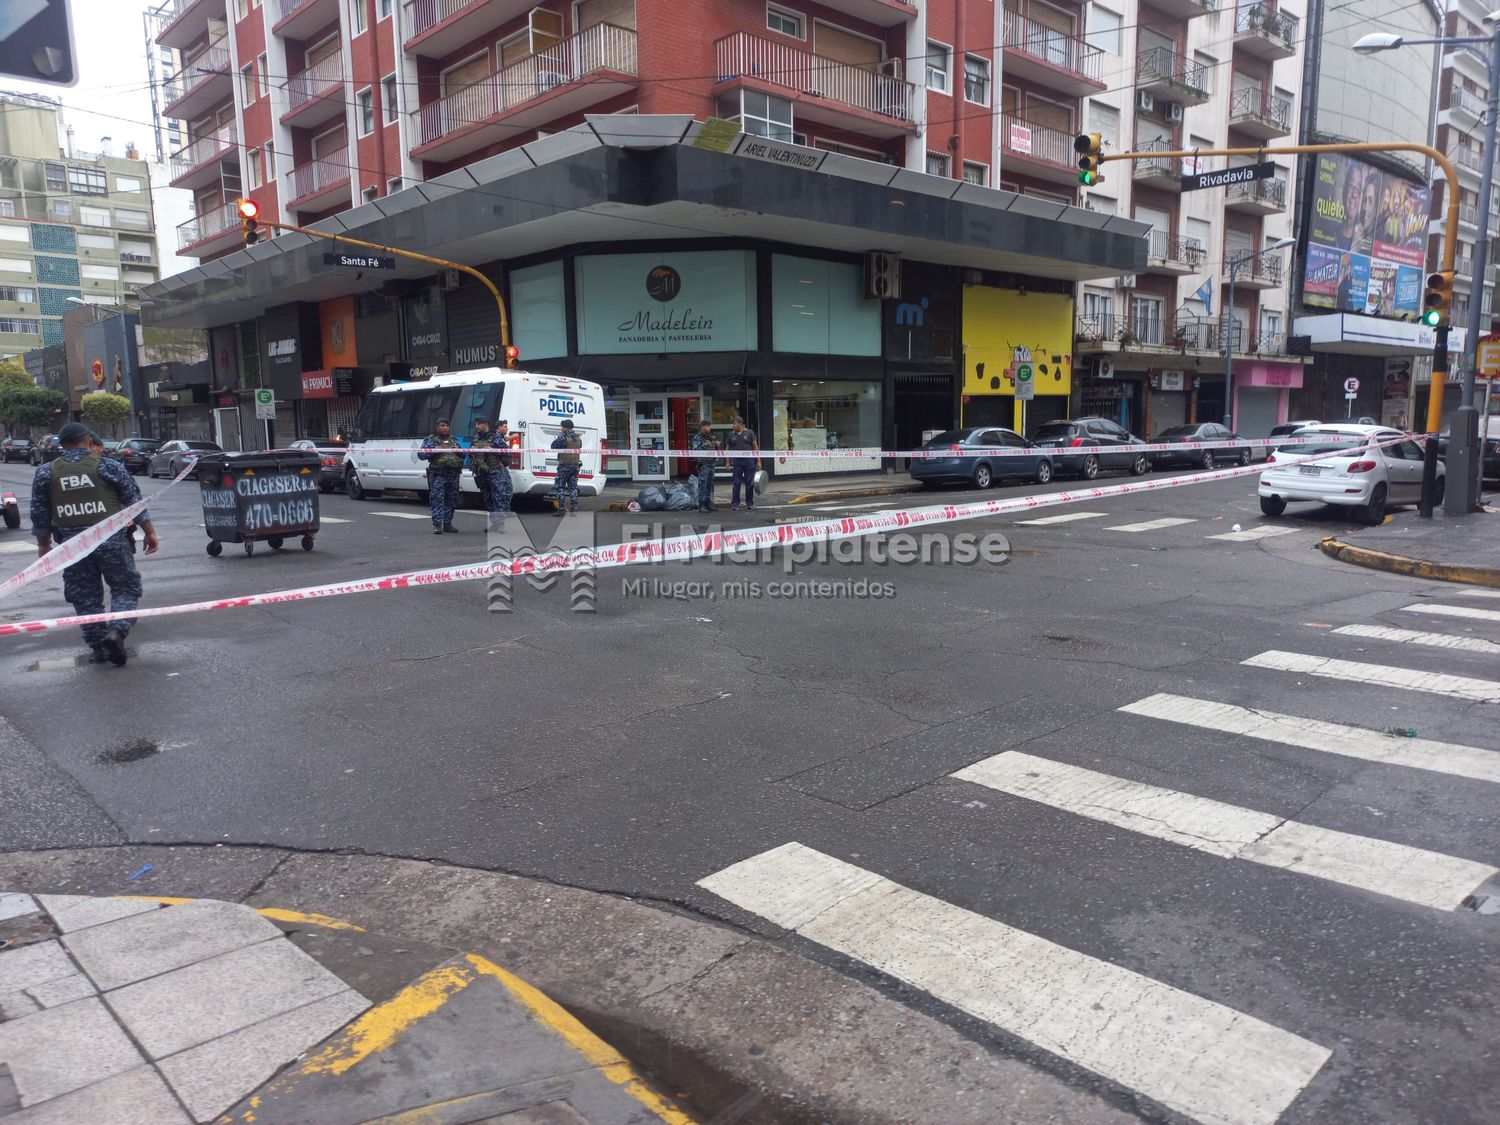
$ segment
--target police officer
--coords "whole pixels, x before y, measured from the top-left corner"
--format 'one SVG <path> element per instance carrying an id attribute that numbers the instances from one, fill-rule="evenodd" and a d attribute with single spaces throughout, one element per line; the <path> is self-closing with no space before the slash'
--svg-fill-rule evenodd
<path id="1" fill-rule="evenodd" d="M 107 450 L 103 441 L 96 433 L 90 432 L 87 438 L 87 448 L 92 455 L 117 461 L 122 461 L 118 453 L 112 453 Z M 138 526 L 133 520 L 122 533 L 131 554 L 135 554 L 135 532 Z"/>
<path id="2" fill-rule="evenodd" d="M 555 484 L 555 498 L 558 510 L 553 515 L 560 517 L 564 514 L 565 501 L 570 501 L 570 510 L 576 514 L 578 508 L 578 478 L 582 456 L 577 452 L 582 446 L 582 439 L 574 433 L 574 424 L 571 419 L 563 419 L 560 424 L 562 432 L 551 444 L 551 448 L 563 451 L 558 454 Z"/>
<path id="3" fill-rule="evenodd" d="M 741 488 L 743 484 L 746 510 L 754 509 L 754 484 L 755 472 L 761 468 L 760 449 L 756 433 L 746 427 L 744 419 L 736 414 L 732 422 L 732 430 L 727 439 L 727 448 L 733 451 L 754 452 L 755 458 L 743 456 L 731 459 L 732 481 L 730 503 L 731 512 L 739 508 Z"/>
<path id="4" fill-rule="evenodd" d="M 418 453 L 418 459 L 428 462 L 427 477 L 429 489 L 430 510 L 435 534 L 456 533 L 457 529 L 452 522 L 459 499 L 459 488 L 464 459 L 464 449 L 452 435 L 449 419 L 440 419 L 436 424 L 436 433 L 425 438 Z"/>
<path id="5" fill-rule="evenodd" d="M 58 439 L 63 452 L 55 461 L 38 467 L 33 478 L 30 509 L 33 533 L 37 540 L 39 555 L 47 555 L 55 540 L 63 543 L 142 498 L 136 480 L 120 462 L 89 451 L 90 432 L 82 423 L 69 422 L 59 430 Z M 109 587 L 111 612 L 127 612 L 136 608 L 142 593 L 142 582 L 123 531 L 110 536 L 90 554 L 63 570 L 63 594 L 79 616 L 104 612 L 104 585 Z M 125 640 L 134 622 L 130 619 L 82 626 L 84 641 L 93 650 L 93 660 L 123 666 L 127 660 Z M 148 513 L 142 510 L 136 521 L 144 533 L 144 554 L 157 551 L 159 542 Z"/>
<path id="6" fill-rule="evenodd" d="M 489 470 L 481 470 L 475 455 L 471 452 L 469 459 L 469 466 L 479 493 L 482 507 L 487 511 L 491 510 Z M 475 421 L 475 433 L 471 442 L 471 450 L 492 446 L 492 436 L 489 419 L 480 418 Z"/>
<path id="7" fill-rule="evenodd" d="M 477 483 L 483 479 L 482 491 L 491 528 L 503 530 L 506 516 L 509 512 L 513 491 L 506 452 L 493 452 L 508 450 L 507 422 L 501 419 L 496 433 L 488 434 L 488 426 L 476 439 L 470 454 L 470 464 Z"/>
<path id="8" fill-rule="evenodd" d="M 709 456 L 699 457 L 696 461 L 698 511 L 716 511 L 713 500 L 718 444 L 712 436 L 711 421 L 706 418 L 701 421 L 698 433 L 693 436 L 690 442 L 690 450 L 708 452 Z"/>

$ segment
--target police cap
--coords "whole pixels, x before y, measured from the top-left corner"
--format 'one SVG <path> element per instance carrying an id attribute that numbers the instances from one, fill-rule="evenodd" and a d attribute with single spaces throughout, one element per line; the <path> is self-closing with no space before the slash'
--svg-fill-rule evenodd
<path id="1" fill-rule="evenodd" d="M 570 419 L 563 419 L 560 423 L 561 429 L 570 430 L 574 428 L 574 422 Z"/>
<path id="2" fill-rule="evenodd" d="M 74 421 L 65 424 L 58 431 L 57 437 L 60 444 L 65 445 L 76 443 L 81 439 L 86 439 L 91 433 L 89 427 L 82 423 Z"/>

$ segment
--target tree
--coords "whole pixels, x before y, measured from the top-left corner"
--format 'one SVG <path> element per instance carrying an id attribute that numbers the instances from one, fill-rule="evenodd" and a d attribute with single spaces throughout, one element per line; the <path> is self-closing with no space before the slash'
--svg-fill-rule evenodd
<path id="1" fill-rule="evenodd" d="M 12 429 L 48 429 L 52 424 L 54 415 L 66 406 L 66 396 L 61 392 L 28 384 L 24 386 L 16 385 L 8 381 L 0 380 L 0 422 Z"/>
<path id="2" fill-rule="evenodd" d="M 0 387 L 30 387 L 36 385 L 32 377 L 25 369 L 23 360 L 19 357 L 0 358 Z"/>
<path id="3" fill-rule="evenodd" d="M 108 392 L 94 392 L 83 395 L 80 401 L 82 415 L 89 424 L 97 429 L 112 429 L 118 422 L 131 416 L 131 403 L 126 397 Z"/>

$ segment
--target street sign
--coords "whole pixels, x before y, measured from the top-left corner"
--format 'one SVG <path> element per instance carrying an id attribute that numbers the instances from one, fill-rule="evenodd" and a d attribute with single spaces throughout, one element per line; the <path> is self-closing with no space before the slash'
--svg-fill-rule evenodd
<path id="1" fill-rule="evenodd" d="M 269 388 L 261 388 L 254 391 L 255 401 L 255 415 L 257 420 L 274 421 L 276 414 L 274 391 Z"/>
<path id="2" fill-rule="evenodd" d="M 1188 191 L 1214 187 L 1221 187 L 1273 178 L 1276 165 L 1270 161 L 1256 164 L 1236 167 L 1215 171 L 1184 175 L 1181 178 L 1181 191 Z"/>
<path id="3" fill-rule="evenodd" d="M 1016 369 L 1015 386 L 1015 396 L 1018 401 L 1025 402 L 1034 400 L 1035 386 L 1032 366 L 1028 364 L 1019 364 Z"/>
<path id="4" fill-rule="evenodd" d="M 1360 383 L 1358 377 L 1349 377 L 1344 382 L 1344 389 L 1347 395 L 1352 396 L 1359 390 Z"/>
<path id="5" fill-rule="evenodd" d="M 323 255 L 324 265 L 361 269 L 394 270 L 396 266 L 396 260 L 394 256 L 365 253 L 341 252 L 330 252 Z"/>

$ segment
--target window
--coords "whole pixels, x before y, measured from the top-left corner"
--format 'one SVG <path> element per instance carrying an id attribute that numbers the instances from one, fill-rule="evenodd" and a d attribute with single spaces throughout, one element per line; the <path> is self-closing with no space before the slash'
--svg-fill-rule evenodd
<path id="1" fill-rule="evenodd" d="M 22 318 L 0 317 L 0 334 L 38 334 L 40 330 L 40 324 L 39 320 L 28 318 Z"/>
<path id="2" fill-rule="evenodd" d="M 969 162 L 963 162 L 963 178 L 966 183 L 982 186 L 986 186 L 988 182 L 988 166 L 979 163 Z"/>
<path id="3" fill-rule="evenodd" d="M 1201 71 L 1200 77 L 1201 89 L 1210 94 L 1214 91 L 1215 71 L 1218 65 L 1218 60 L 1200 51 L 1194 53 L 1193 59 L 1194 63 Z"/>
<path id="4" fill-rule="evenodd" d="M 397 79 L 395 75 L 391 75 L 381 80 L 383 119 L 386 124 L 394 123 L 397 119 L 398 113 L 397 90 Z"/>
<path id="5" fill-rule="evenodd" d="M 245 165 L 246 176 L 245 181 L 246 190 L 253 190 L 261 186 L 262 152 L 259 148 L 247 151 Z"/>
<path id="6" fill-rule="evenodd" d="M 79 208 L 79 220 L 84 226 L 101 227 L 108 227 L 112 226 L 110 212 L 106 209 L 84 206 Z"/>
<path id="7" fill-rule="evenodd" d="M 378 196 L 378 187 L 373 185 L 362 189 L 361 195 L 362 202 L 366 204 L 374 202 Z"/>
<path id="8" fill-rule="evenodd" d="M 1257 350 L 1265 352 L 1279 345 L 1282 328 L 1282 314 L 1278 311 L 1263 310 L 1261 314 L 1260 332 Z"/>
<path id="9" fill-rule="evenodd" d="M 785 9 L 767 5 L 766 25 L 768 29 L 794 38 L 801 39 L 805 38 L 805 27 L 802 15 Z"/>
<path id="10" fill-rule="evenodd" d="M 151 216 L 149 212 L 133 209 L 120 208 L 116 210 L 115 216 L 116 226 L 131 227 L 147 230 L 151 229 Z"/>
<path id="11" fill-rule="evenodd" d="M 1119 143 L 1121 116 L 1119 109 L 1096 101 L 1090 101 L 1088 115 L 1090 131 L 1100 133 L 1102 147 L 1106 149 L 1118 147 Z"/>
<path id="12" fill-rule="evenodd" d="M 1188 241 L 1197 245 L 1202 253 L 1206 253 L 1209 246 L 1213 244 L 1211 224 L 1205 220 L 1194 218 L 1187 218 L 1185 225 L 1185 235 Z"/>
<path id="13" fill-rule="evenodd" d="M 362 34 L 366 29 L 366 0 L 350 0 L 350 7 L 352 19 L 352 35 Z"/>
<path id="14" fill-rule="evenodd" d="M 243 104 L 248 105 L 256 101 L 256 88 L 254 70 L 254 63 L 244 65 L 240 72 L 241 84 L 241 98 Z"/>
<path id="15" fill-rule="evenodd" d="M 949 155 L 941 153 L 928 152 L 926 159 L 926 172 L 930 175 L 945 177 L 949 176 Z"/>
<path id="16" fill-rule="evenodd" d="M 257 62 L 259 82 L 259 97 L 267 97 L 269 93 L 269 77 L 268 56 L 264 52 L 258 56 Z"/>
<path id="17" fill-rule="evenodd" d="M 10 241 L 26 243 L 31 242 L 28 226 L 17 224 L 0 224 L 0 241 Z"/>
<path id="18" fill-rule="evenodd" d="M 964 81 L 964 93 L 966 101 L 983 105 L 989 105 L 990 75 L 990 64 L 987 59 L 972 55 L 966 55 L 964 61 L 965 68 Z"/>
<path id="19" fill-rule="evenodd" d="M 1113 336 L 1112 327 L 1112 292 L 1085 288 L 1083 294 L 1080 333 L 1081 338 L 1090 339 L 1104 339 Z"/>
<path id="20" fill-rule="evenodd" d="M 0 301 L 5 301 L 21 303 L 36 303 L 36 289 L 10 286 L 0 286 Z"/>
<path id="21" fill-rule="evenodd" d="M 21 259 L 0 257 L 0 271 L 7 272 L 20 273 L 31 277 L 33 270 L 32 260 L 27 259 Z"/>
<path id="22" fill-rule="evenodd" d="M 386 187 L 387 195 L 391 195 L 403 190 L 404 184 L 402 177 L 396 177 L 389 180 Z"/>
<path id="23" fill-rule="evenodd" d="M 394 5 L 394 0 L 379 0 L 378 7 L 378 18 L 383 20 L 389 18 L 393 15 Z"/>
<path id="24" fill-rule="evenodd" d="M 86 280 L 118 280 L 120 275 L 118 267 L 105 265 L 82 265 L 79 275 Z"/>
<path id="25" fill-rule="evenodd" d="M 360 136 L 366 136 L 373 132 L 374 126 L 374 118 L 373 95 L 372 89 L 367 87 L 356 94 L 356 102 Z"/>
<path id="26" fill-rule="evenodd" d="M 744 132 L 786 142 L 794 142 L 792 107 L 790 100 L 776 97 L 757 91 L 745 89 L 720 100 L 720 115 L 736 121 Z"/>
<path id="27" fill-rule="evenodd" d="M 1164 307 L 1163 299 L 1156 297 L 1131 296 L 1130 305 L 1130 317 L 1129 330 L 1140 342 L 1148 344 L 1162 344 L 1164 337 L 1163 313 Z"/>
<path id="28" fill-rule="evenodd" d="M 275 161 L 275 150 L 273 141 L 267 141 L 264 147 L 264 170 L 266 182 L 274 182 L 276 176 Z"/>
<path id="29" fill-rule="evenodd" d="M 12 199 L 0 199 L 0 216 L 7 217 L 15 217 L 15 201 Z"/>
<path id="30" fill-rule="evenodd" d="M 76 194 L 108 194 L 106 174 L 101 168 L 68 167 L 69 188 Z"/>
<path id="31" fill-rule="evenodd" d="M 72 202 L 66 199 L 52 198 L 50 202 L 50 217 L 57 221 L 72 221 Z"/>
<path id="32" fill-rule="evenodd" d="M 1089 10 L 1087 18 L 1087 40 L 1088 44 L 1108 54 L 1117 55 L 1121 53 L 1121 34 L 1124 20 L 1120 14 L 1094 4 Z"/>
<path id="33" fill-rule="evenodd" d="M 66 168 L 61 163 L 45 163 L 46 190 L 57 192 L 67 190 Z"/>
<path id="34" fill-rule="evenodd" d="M 1083 203 L 1085 209 L 1103 214 L 1114 215 L 1118 213 L 1118 202 L 1116 198 L 1099 194 L 1097 191 L 1090 190 L 1085 196 Z"/>
<path id="35" fill-rule="evenodd" d="M 143 190 L 143 181 L 134 177 L 116 176 L 114 181 L 115 185 L 115 191 L 128 193 L 133 192 L 139 192 Z"/>
<path id="36" fill-rule="evenodd" d="M 927 44 L 926 85 L 928 89 L 945 94 L 949 92 L 949 70 L 951 58 L 951 49 L 930 39 Z"/>

